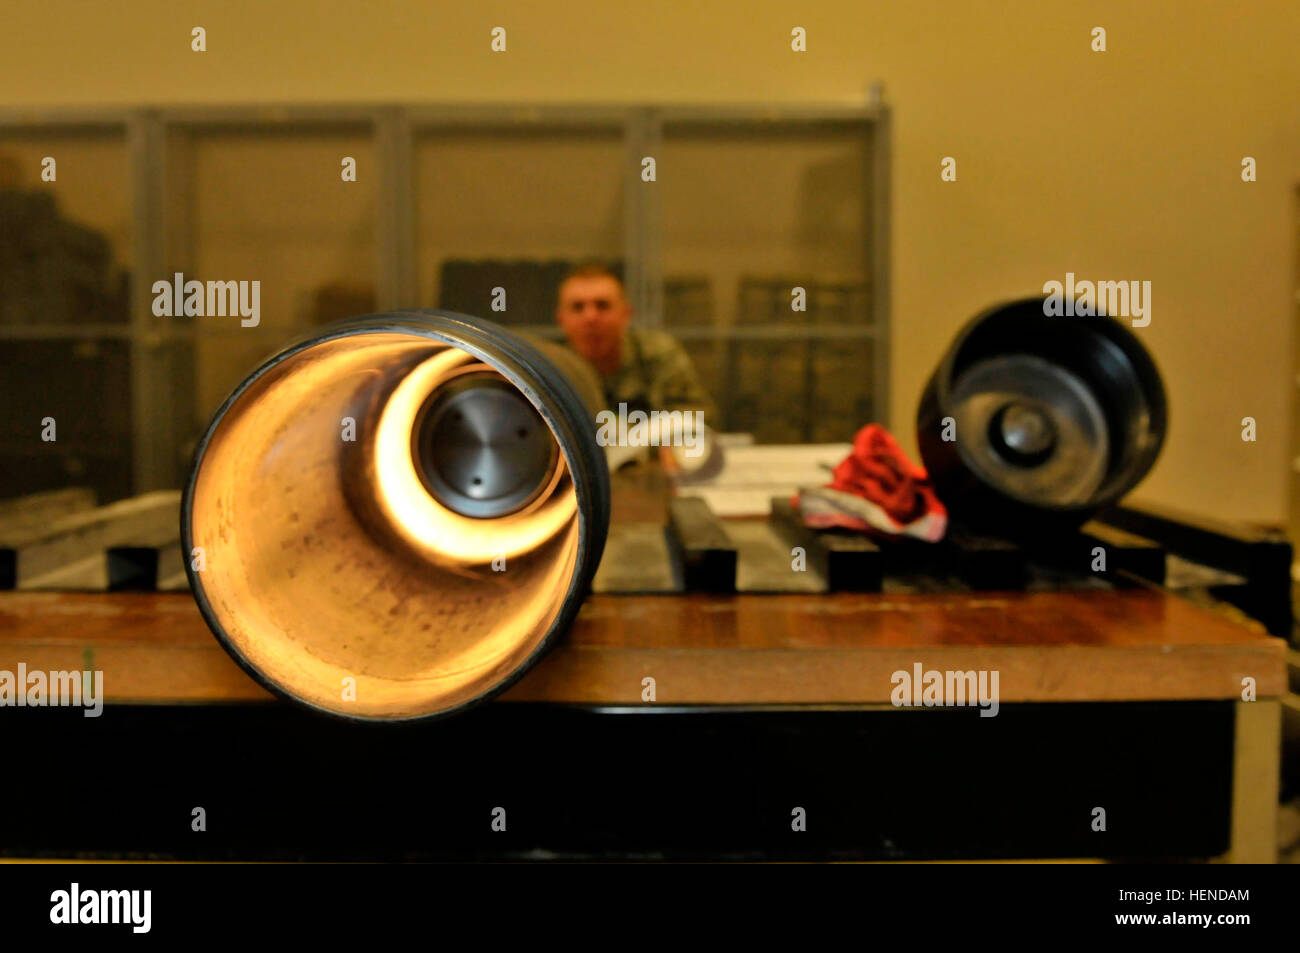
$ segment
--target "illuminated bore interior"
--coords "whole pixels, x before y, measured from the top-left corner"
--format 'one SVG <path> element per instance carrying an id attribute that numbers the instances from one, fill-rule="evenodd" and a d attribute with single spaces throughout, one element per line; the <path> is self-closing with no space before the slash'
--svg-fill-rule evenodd
<path id="1" fill-rule="evenodd" d="M 262 374 L 228 408 L 208 444 L 195 482 L 190 518 L 194 546 L 203 546 L 206 565 L 197 580 L 216 620 L 238 652 L 267 679 L 296 697 L 331 711 L 371 718 L 410 717 L 452 709 L 495 687 L 524 663 L 540 645 L 561 609 L 577 566 L 578 506 L 568 462 L 532 399 L 493 368 L 464 351 L 414 334 L 382 332 L 331 339 L 299 351 Z M 355 679 L 355 701 L 344 700 L 348 678 Z"/>

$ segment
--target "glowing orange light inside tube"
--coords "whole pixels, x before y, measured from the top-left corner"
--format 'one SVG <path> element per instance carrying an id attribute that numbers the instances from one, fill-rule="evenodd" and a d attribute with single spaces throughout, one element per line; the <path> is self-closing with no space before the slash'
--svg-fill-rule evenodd
<path id="1" fill-rule="evenodd" d="M 396 387 L 381 413 L 373 448 L 380 508 L 394 528 L 405 540 L 430 559 L 443 564 L 480 565 L 502 556 L 509 558 L 534 550 L 568 525 L 577 515 L 577 499 L 570 484 L 565 493 L 556 490 L 568 480 L 566 462 L 561 458 L 546 490 L 524 509 L 516 513 L 491 519 L 477 519 L 453 512 L 429 494 L 419 476 L 411 450 L 411 436 L 419 412 L 433 392 L 473 366 L 477 370 L 491 370 L 465 352 L 452 347 L 417 365 Z"/>

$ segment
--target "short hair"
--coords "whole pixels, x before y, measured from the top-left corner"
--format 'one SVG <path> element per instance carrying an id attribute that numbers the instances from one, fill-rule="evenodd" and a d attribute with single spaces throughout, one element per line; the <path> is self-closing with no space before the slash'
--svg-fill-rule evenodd
<path id="1" fill-rule="evenodd" d="M 571 279 L 580 278 L 606 277 L 614 280 L 619 286 L 620 290 L 626 294 L 626 288 L 620 274 L 611 266 L 601 261 L 592 259 L 580 262 L 572 267 L 565 273 L 557 287 L 557 294 L 559 288 Z"/>

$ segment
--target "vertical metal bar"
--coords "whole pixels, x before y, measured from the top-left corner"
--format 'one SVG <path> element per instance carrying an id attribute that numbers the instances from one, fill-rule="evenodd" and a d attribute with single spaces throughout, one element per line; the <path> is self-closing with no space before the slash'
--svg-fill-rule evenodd
<path id="1" fill-rule="evenodd" d="M 1293 384 L 1291 391 L 1291 428 L 1288 506 L 1289 521 L 1288 534 L 1292 540 L 1300 540 L 1300 185 L 1296 185 L 1293 195 L 1292 211 L 1295 218 L 1295 240 L 1293 244 L 1295 251 L 1294 294 L 1295 318 L 1290 326 L 1291 337 Z"/>
<path id="2" fill-rule="evenodd" d="M 161 253 L 164 273 L 157 277 L 170 279 L 173 272 L 182 271 L 189 277 L 198 277 L 199 261 L 196 226 L 198 221 L 197 158 L 200 145 L 200 129 L 182 122 L 173 123 L 163 118 L 164 129 L 173 133 L 164 136 L 165 164 L 160 188 L 163 192 L 163 241 Z M 174 327 L 181 324 L 174 318 L 160 323 Z"/>
<path id="3" fill-rule="evenodd" d="M 391 107 L 378 111 L 374 116 L 375 148 L 379 175 L 377 205 L 377 304 L 380 311 L 421 306 L 416 276 L 414 154 L 414 140 L 409 115 L 400 107 Z"/>
<path id="4" fill-rule="evenodd" d="M 662 121 L 658 111 L 650 108 L 629 110 L 624 129 L 626 155 L 625 168 L 625 283 L 637 324 L 657 328 L 663 325 L 663 217 L 659 177 L 665 171 L 661 166 Z M 642 180 L 642 161 L 647 155 L 656 159 L 656 181 L 648 182 Z"/>
<path id="5" fill-rule="evenodd" d="M 814 422 L 817 404 L 816 395 L 818 377 L 815 362 L 819 352 L 819 341 L 811 332 L 800 343 L 804 350 L 804 382 L 803 419 L 801 438 L 804 443 L 815 442 L 814 433 L 816 428 Z"/>
<path id="6" fill-rule="evenodd" d="M 171 318 L 155 319 L 155 327 L 163 339 L 152 368 L 156 375 L 153 396 L 167 412 L 154 414 L 154 427 L 170 426 L 168 450 L 172 475 L 164 484 L 175 487 L 182 481 L 188 455 L 203 423 L 199 418 L 216 408 L 206 406 L 200 409 L 196 368 L 214 352 L 216 343 L 199 332 L 201 327 L 174 314 Z M 160 274 L 155 277 L 171 280 L 174 271 L 199 278 L 200 262 L 197 225 L 199 218 L 198 181 L 198 156 L 201 140 L 198 127 L 169 121 L 165 112 L 159 112 L 161 148 L 157 183 L 161 212 Z"/>
<path id="7" fill-rule="evenodd" d="M 1234 863 L 1277 863 L 1278 794 L 1280 781 L 1281 723 L 1281 702 L 1275 698 L 1263 698 L 1256 701 L 1235 703 L 1235 715 L 1230 846 L 1228 860 Z"/>
<path id="8" fill-rule="evenodd" d="M 882 105 L 878 119 L 871 126 L 870 172 L 871 196 L 867 212 L 870 239 L 868 272 L 871 278 L 871 298 L 873 315 L 874 397 L 873 415 L 875 420 L 898 431 L 905 422 L 890 420 L 890 370 L 891 362 L 890 329 L 891 322 L 890 309 L 890 156 L 891 152 L 890 113 L 888 107 Z"/>
<path id="9" fill-rule="evenodd" d="M 133 114 L 128 122 L 132 206 L 133 262 L 130 283 L 130 356 L 133 488 L 136 493 L 175 486 L 178 454 L 175 421 L 162 419 L 162 415 L 171 411 L 166 395 L 171 382 L 166 379 L 164 362 L 160 360 L 161 335 L 152 312 L 152 282 L 166 277 L 164 259 L 163 175 L 165 167 L 163 122 L 156 112 L 144 111 Z"/>

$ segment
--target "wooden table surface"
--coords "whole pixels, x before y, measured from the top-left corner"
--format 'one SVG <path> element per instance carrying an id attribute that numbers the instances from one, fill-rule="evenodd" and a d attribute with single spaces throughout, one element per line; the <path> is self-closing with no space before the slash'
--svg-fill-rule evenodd
<path id="1" fill-rule="evenodd" d="M 654 678 L 657 704 L 887 704 L 898 670 L 997 670 L 1001 702 L 1048 701 L 1241 700 L 1244 678 L 1253 678 L 1260 699 L 1285 693 L 1285 644 L 1263 632 L 1155 589 L 905 595 L 846 593 L 798 595 L 590 595 L 568 637 L 502 699 L 595 704 L 643 704 L 643 679 Z M 103 669 L 108 701 L 156 703 L 244 702 L 271 698 L 228 657 L 204 624 L 189 593 L 48 593 L 0 591 L 0 670 L 52 670 Z M 613 481 L 612 520 L 662 522 L 671 490 L 667 478 L 654 466 L 621 471 Z"/>
<path id="2" fill-rule="evenodd" d="M 1286 690 L 1283 641 L 1155 589 L 1109 591 L 908 595 L 840 593 L 824 595 L 589 596 L 569 637 L 502 698 L 595 704 L 642 704 L 643 678 L 654 678 L 657 704 L 888 704 L 894 672 L 921 663 L 924 670 L 997 670 L 1001 702 L 1046 701 L 1241 700 L 1244 677 L 1254 678 L 1258 697 L 1276 697 Z M 189 594 L 120 593 L 106 594 L 0 592 L 0 670 L 50 670 L 103 669 L 108 701 L 159 703 L 227 702 L 265 699 L 270 696 L 235 665 L 208 631 Z"/>

